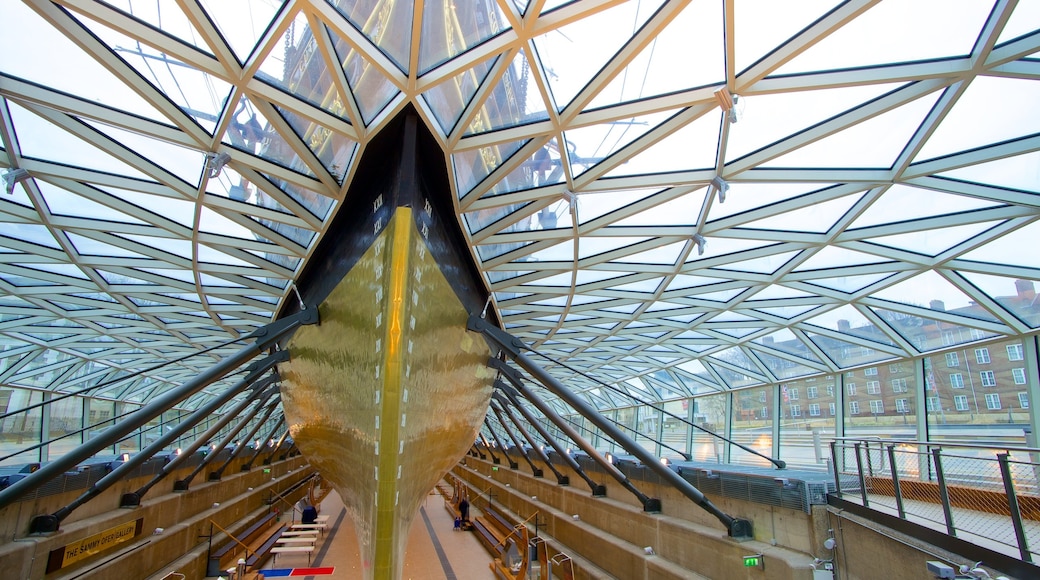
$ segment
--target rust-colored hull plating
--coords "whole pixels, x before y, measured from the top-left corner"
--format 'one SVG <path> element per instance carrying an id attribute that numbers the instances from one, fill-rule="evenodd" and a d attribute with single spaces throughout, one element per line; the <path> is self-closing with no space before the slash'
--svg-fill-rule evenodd
<path id="1" fill-rule="evenodd" d="M 467 314 L 428 250 L 407 206 L 398 208 L 386 228 L 320 307 L 321 325 L 301 328 L 288 344 L 292 362 L 280 366 L 283 403 L 291 434 L 304 455 L 340 493 L 357 527 L 365 578 L 400 578 L 407 532 L 423 498 L 450 467 L 459 461 L 473 444 L 488 406 L 493 375 L 485 365 L 490 352 L 482 337 L 466 331 Z"/>

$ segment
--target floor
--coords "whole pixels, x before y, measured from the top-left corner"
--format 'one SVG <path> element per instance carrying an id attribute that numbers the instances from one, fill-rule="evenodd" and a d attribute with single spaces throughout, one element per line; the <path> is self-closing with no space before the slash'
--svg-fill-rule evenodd
<path id="1" fill-rule="evenodd" d="M 473 532 L 453 532 L 453 520 L 445 509 L 443 497 L 435 490 L 427 496 L 410 531 L 402 576 L 402 580 L 490 580 L 496 578 L 489 568 L 491 558 Z M 321 504 L 320 514 L 329 516 L 329 528 L 319 537 L 310 564 L 306 554 L 280 554 L 275 562 L 269 558 L 264 569 L 276 569 L 311 567 L 335 567 L 333 575 L 309 576 L 291 576 L 315 580 L 362 578 L 359 550 L 353 524 L 336 492 L 332 490 Z M 249 574 L 247 580 L 260 577 Z"/>

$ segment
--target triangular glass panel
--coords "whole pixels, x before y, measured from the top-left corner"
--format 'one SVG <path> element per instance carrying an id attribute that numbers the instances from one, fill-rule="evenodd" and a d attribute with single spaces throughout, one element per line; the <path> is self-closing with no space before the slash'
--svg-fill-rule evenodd
<path id="1" fill-rule="evenodd" d="M 995 202 L 966 196 L 947 193 L 931 189 L 918 188 L 899 184 L 894 184 L 853 221 L 848 230 L 853 231 L 857 229 L 876 225 L 896 223 L 922 218 L 966 212 L 999 205 Z"/>
<path id="2" fill-rule="evenodd" d="M 1022 137 L 1040 132 L 1040 120 L 1032 112 L 1040 98 L 1040 87 L 1034 80 L 982 75 L 975 77 L 918 154 L 915 161 L 940 157 L 951 153 L 974 149 L 982 146 Z M 995 103 L 999 104 L 1000 115 L 991 114 Z M 987 122 L 979 123 L 979 118 L 985 118 Z"/>
<path id="3" fill-rule="evenodd" d="M 714 278 L 684 274 L 679 274 L 673 277 L 668 287 L 669 291 L 706 286 L 723 282 L 725 281 L 718 278 Z"/>
<path id="4" fill-rule="evenodd" d="M 576 280 L 575 285 L 579 287 L 612 279 L 619 279 L 630 274 L 627 273 L 619 274 L 618 272 L 605 270 L 597 270 L 579 269 L 576 273 Z M 598 286 L 602 286 L 602 284 L 595 284 Z"/>
<path id="5" fill-rule="evenodd" d="M 934 257 L 950 249 L 999 224 L 998 222 L 984 222 L 986 223 L 968 224 L 946 228 L 936 228 L 896 235 L 875 237 L 871 239 L 872 243 Z"/>
<path id="6" fill-rule="evenodd" d="M 658 316 L 667 314 L 665 311 L 676 309 L 688 308 L 687 306 L 680 304 L 663 301 L 655 301 L 648 306 L 645 312 L 656 312 Z"/>
<path id="7" fill-rule="evenodd" d="M 5 246 L 4 238 L 27 242 L 53 249 L 61 249 L 50 230 L 46 227 L 42 225 L 19 223 L 4 223 L 3 231 L 0 234 L 0 246 Z M 25 251 L 24 247 L 19 245 L 12 250 L 20 253 Z"/>
<path id="8" fill-rule="evenodd" d="M 332 39 L 337 56 L 352 92 L 351 98 L 355 100 L 364 122 L 368 124 L 387 106 L 400 91 L 389 78 L 379 72 L 377 68 L 359 51 L 339 36 L 331 28 L 325 27 Z"/>
<path id="9" fill-rule="evenodd" d="M 734 338 L 742 338 L 758 332 L 762 330 L 762 328 L 753 328 L 733 327 L 729 328 L 713 327 L 712 329 L 727 336 Z M 718 320 L 714 319 L 710 322 L 723 322 Z"/>
<path id="10" fill-rule="evenodd" d="M 813 192 L 825 190 L 829 185 L 797 183 L 757 183 L 734 182 L 729 184 L 726 203 L 713 203 L 710 214 L 709 221 L 732 216 L 748 211 L 763 208 L 770 208 L 780 202 Z"/>
<path id="11" fill-rule="evenodd" d="M 785 252 L 747 260 L 730 262 L 723 265 L 719 265 L 718 268 L 727 270 L 765 274 L 772 274 L 785 265 L 789 260 L 795 256 L 798 252 Z"/>
<path id="12" fill-rule="evenodd" d="M 155 222 L 169 220 L 183 227 L 192 228 L 194 224 L 194 214 L 196 203 L 192 200 L 179 198 L 111 187 L 103 185 L 97 187 L 121 200 L 142 208 L 143 213 L 137 213 L 137 217 Z M 147 216 L 144 211 L 152 214 Z"/>
<path id="13" fill-rule="evenodd" d="M 799 363 L 764 352 L 753 349 L 749 349 L 769 371 L 776 378 L 782 380 L 787 380 L 802 376 L 810 375 L 819 373 L 818 369 L 812 368 Z"/>
<path id="14" fill-rule="evenodd" d="M 875 307 L 871 307 L 872 310 L 920 352 L 926 352 L 943 348 L 948 346 L 995 337 L 999 335 L 994 333 L 938 320 Z"/>
<path id="15" fill-rule="evenodd" d="M 290 125 L 296 134 L 311 150 L 322 163 L 326 170 L 341 184 L 350 167 L 358 148 L 358 144 L 340 133 L 314 122 L 286 109 L 277 109 Z"/>
<path id="16" fill-rule="evenodd" d="M 21 155 L 25 157 L 33 157 L 93 171 L 132 177 L 153 182 L 155 181 L 136 168 L 100 149 L 96 145 L 73 134 L 63 128 L 9 100 L 5 104 L 9 108 L 14 128 L 17 132 Z M 74 126 L 80 123 L 69 117 L 68 122 Z"/>
<path id="17" fill-rule="evenodd" d="M 613 287 L 610 290 L 628 292 L 652 293 L 657 290 L 663 278 L 657 277 Z"/>
<path id="18" fill-rule="evenodd" d="M 707 237 L 706 249 L 703 255 L 692 251 L 686 262 L 688 270 L 691 266 L 689 265 L 701 260 L 716 259 L 721 256 L 736 254 L 758 248 L 762 248 L 773 244 L 772 242 L 737 238 L 723 237 Z"/>
<path id="19" fill-rule="evenodd" d="M 760 320 L 737 311 L 729 310 L 723 310 L 712 316 L 708 319 L 709 323 L 721 323 L 744 322 L 760 322 Z M 746 335 L 745 333 L 740 336 Z"/>
<path id="20" fill-rule="evenodd" d="M 997 318 L 977 304 L 972 298 L 934 271 L 927 271 L 913 277 L 885 288 L 880 289 L 872 293 L 872 297 L 971 318 L 996 322 Z"/>
<path id="21" fill-rule="evenodd" d="M 1040 268 L 1040 252 L 1030 251 L 1023 251 L 1023 248 L 1033 248 L 1040 239 L 1040 223 L 1035 221 L 1025 226 L 1007 233 L 960 257 L 963 259 L 997 264 L 1018 265 L 1034 268 Z"/>
<path id="22" fill-rule="evenodd" d="M 811 298 L 820 299 L 816 294 L 794 289 L 781 284 L 773 283 L 757 291 L 751 299 L 754 302 L 749 302 L 748 305 L 759 302 L 764 301 L 792 298 Z"/>
<path id="23" fill-rule="evenodd" d="M 552 138 L 548 144 L 537 151 L 502 179 L 498 180 L 489 191 L 487 195 L 495 195 L 561 183 L 565 180 L 555 138 Z M 558 207 L 555 213 L 569 218 L 568 206 L 564 203 L 562 207 Z M 551 229 L 560 225 L 552 221 L 552 227 L 548 228 L 544 227 L 546 223 L 542 224 L 542 229 Z"/>
<path id="24" fill-rule="evenodd" d="M 766 307 L 756 307 L 755 310 L 790 320 L 818 307 L 817 305 L 802 305 L 798 306 L 788 306 Z"/>
<path id="25" fill-rule="evenodd" d="M 842 368 L 852 367 L 876 362 L 893 358 L 890 354 L 861 345 L 849 342 L 829 336 L 821 335 L 811 332 L 806 332 L 809 339 L 830 358 L 832 362 Z"/>
<path id="26" fill-rule="evenodd" d="M 318 41 L 303 11 L 297 13 L 293 20 L 282 34 L 281 42 L 274 44 L 275 48 L 264 59 L 256 73 L 256 77 L 298 98 L 339 116 L 344 116 L 343 98 L 339 93 L 327 63 L 318 47 Z"/>
<path id="27" fill-rule="evenodd" d="M 140 155 L 142 165 L 146 166 L 159 165 L 154 171 L 169 172 L 187 183 L 197 186 L 205 164 L 205 156 L 197 150 L 179 146 L 166 141 L 152 138 L 144 135 L 88 120 L 83 120 L 96 130 L 108 136 L 128 150 Z M 161 160 L 161 165 L 156 164 L 154 160 Z"/>
<path id="28" fill-rule="evenodd" d="M 716 163 L 716 154 L 719 138 L 720 112 L 709 112 L 692 121 L 643 150 L 629 157 L 622 163 L 607 173 L 606 177 L 615 177 L 713 168 Z M 666 121 L 658 115 L 648 121 L 654 123 Z M 635 118 L 627 122 L 634 124 L 647 122 L 641 119 Z M 612 141 L 614 137 L 609 134 L 603 136 L 603 142 Z M 628 143 L 618 141 L 617 148 Z M 628 133 L 621 133 L 628 140 Z"/>
<path id="29" fill-rule="evenodd" d="M 451 134 L 465 109 L 469 104 L 476 91 L 484 82 L 497 60 L 497 56 L 488 60 L 477 63 L 470 68 L 458 74 L 449 80 L 440 83 L 426 90 L 421 96 L 433 114 L 444 134 Z M 478 127 L 470 127 L 467 132 L 478 132 Z M 477 118 L 473 122 L 479 122 Z"/>
<path id="30" fill-rule="evenodd" d="M 939 176 L 959 180 L 1040 194 L 1040 181 L 1037 177 L 1036 167 L 1040 167 L 1040 152 L 1032 152 L 1019 155 L 967 166 L 935 174 Z"/>
<path id="31" fill-rule="evenodd" d="M 99 269 L 94 270 L 110 285 L 138 285 L 157 286 L 155 283 L 135 277 L 129 276 L 124 273 L 114 273 Z"/>
<path id="32" fill-rule="evenodd" d="M 332 5 L 389 58 L 394 61 L 402 73 L 410 69 L 410 57 L 414 5 L 412 1 L 405 0 L 387 4 L 383 9 L 373 10 L 370 4 L 358 3 L 353 0 L 328 0 Z"/>
<path id="33" fill-rule="evenodd" d="M 451 0 L 428 0 L 423 4 L 422 26 L 419 56 L 419 71 L 420 75 L 509 28 L 508 19 L 497 3 L 459 9 Z"/>
<path id="34" fill-rule="evenodd" d="M 530 67 L 525 51 L 521 49 L 496 85 L 489 93 L 478 114 L 466 129 L 466 134 L 477 134 L 517 126 L 548 119 L 548 109 L 534 83 L 529 81 Z"/>
<path id="35" fill-rule="evenodd" d="M 745 287 L 708 292 L 689 293 L 688 297 L 698 300 L 707 300 L 724 303 L 729 301 L 748 289 Z"/>
<path id="36" fill-rule="evenodd" d="M 456 184 L 460 198 L 468 193 L 503 163 L 510 158 L 526 144 L 528 140 L 521 140 L 457 152 L 452 155 L 452 166 L 454 170 Z"/>
<path id="37" fill-rule="evenodd" d="M 795 167 L 888 168 L 894 163 L 916 130 L 931 110 L 939 95 L 936 91 L 873 117 L 843 128 L 836 132 L 764 163 L 762 167 Z"/>
<path id="38" fill-rule="evenodd" d="M 678 261 L 686 242 L 677 242 L 634 254 L 617 258 L 611 261 L 611 263 L 673 265 Z"/>
<path id="39" fill-rule="evenodd" d="M 32 263 L 12 263 L 16 266 L 20 266 L 28 269 L 54 273 L 64 276 L 83 280 L 87 280 L 88 278 L 79 267 L 73 264 L 63 263 L 43 263 L 36 262 Z"/>
<path id="40" fill-rule="evenodd" d="M 266 2 L 258 3 L 251 0 L 201 0 L 202 6 L 240 62 L 245 62 L 274 20 L 285 2 Z"/>
<path id="41" fill-rule="evenodd" d="M 850 294 L 857 292 L 893 274 L 889 273 L 877 273 L 875 274 L 867 274 L 861 275 L 832 277 L 807 280 L 808 283 L 843 292 Z"/>
<path id="42" fill-rule="evenodd" d="M 336 200 L 326 195 L 326 191 L 302 187 L 270 175 L 261 173 L 267 180 L 316 217 L 322 220 L 327 220 Z M 274 207 L 282 211 L 287 211 L 280 205 L 276 205 L 275 201 L 261 190 L 257 204 L 266 207 Z"/>
<path id="43" fill-rule="evenodd" d="M 998 45 L 1009 41 L 1025 34 L 1036 32 L 1036 23 L 1040 21 L 1040 5 L 1029 2 L 1016 4 L 1009 20 L 1004 24 L 997 41 Z"/>
<path id="44" fill-rule="evenodd" d="M 631 35 L 651 17 L 661 4 L 660 0 L 649 2 L 624 3 L 585 17 L 532 39 L 549 82 L 549 87 L 558 110 L 563 110 L 624 45 Z M 580 51 L 581 58 L 574 57 Z"/>
<path id="45" fill-rule="evenodd" d="M 651 239 L 640 237 L 628 237 L 620 236 L 616 237 L 600 236 L 584 236 L 578 239 L 579 254 L 578 256 L 580 260 L 599 256 L 600 258 L 604 254 L 626 248 Z"/>
<path id="46" fill-rule="evenodd" d="M 600 108 L 685 90 L 691 87 L 705 86 L 723 82 L 725 78 L 724 27 L 722 19 L 722 5 L 717 3 L 697 3 L 686 7 L 657 34 L 654 38 L 594 99 L 588 108 Z M 672 59 L 662 55 L 696 55 L 696 57 L 684 59 L 680 67 Z"/>
<path id="47" fill-rule="evenodd" d="M 808 346 L 803 342 L 790 330 L 785 328 L 765 336 L 755 339 L 753 343 L 758 344 L 764 347 L 771 348 L 817 363 L 822 362 Z"/>
<path id="48" fill-rule="evenodd" d="M 193 255 L 193 243 L 188 239 L 145 236 L 134 234 L 126 234 L 122 236 L 132 241 L 157 250 L 157 253 L 164 252 L 174 256 L 187 257 Z"/>
<path id="49" fill-rule="evenodd" d="M 88 198 L 83 197 L 75 193 L 61 188 L 44 181 L 37 181 L 37 185 L 43 197 L 49 211 L 53 214 L 85 219 L 91 219 L 132 224 L 145 224 L 142 220 Z"/>
<path id="50" fill-rule="evenodd" d="M 825 246 L 797 266 L 793 271 L 798 272 L 808 272 L 817 270 L 821 271 L 861 265 L 890 263 L 895 264 L 893 260 L 887 260 L 879 256 L 835 246 Z M 816 280 L 809 280 L 810 283 L 816 283 Z"/>
<path id="51" fill-rule="evenodd" d="M 984 3 L 969 3 L 957 11 L 957 18 L 936 18 L 949 6 L 941 0 L 923 0 L 906 6 L 896 3 L 881 2 L 849 22 L 779 68 L 773 74 L 791 74 L 942 58 L 969 55 L 991 8 Z M 886 42 L 874 42 L 880 33 L 884 34 Z"/>
<path id="52" fill-rule="evenodd" d="M 691 226 L 696 223 L 702 202 L 704 190 L 686 193 L 674 199 L 667 199 L 671 196 L 669 191 L 665 190 L 647 198 L 645 204 L 653 203 L 657 200 L 664 200 L 656 205 L 642 209 L 638 212 L 615 222 L 615 225 L 624 226 L 636 226 L 640 225 L 655 226 Z"/>
<path id="53" fill-rule="evenodd" d="M 898 88 L 900 84 L 889 83 L 872 85 L 742 96 L 737 101 L 735 107 L 738 112 L 738 122 L 731 125 L 727 146 L 727 159 L 737 159 L 753 152 L 856 107 Z"/>
<path id="54" fill-rule="evenodd" d="M 145 79 L 163 93 L 187 115 L 192 117 L 209 132 L 213 132 L 227 99 L 230 95 L 232 86 L 218 77 L 211 75 L 188 63 L 183 62 L 171 55 L 108 27 L 107 23 L 85 20 L 84 24 Z"/>
<path id="55" fill-rule="evenodd" d="M 968 279 L 971 283 L 1032 328 L 1040 328 L 1040 299 L 1037 295 L 1037 288 L 1040 284 L 1040 280 L 1034 279 L 1014 279 L 1006 277 L 972 272 L 962 272 L 963 276 Z"/>
<path id="56" fill-rule="evenodd" d="M 743 0 L 735 5 L 735 32 L 739 41 L 735 43 L 735 69 L 741 71 L 782 45 L 799 32 L 829 12 L 838 4 L 837 0 L 816 0 L 802 1 L 786 7 L 767 0 Z"/>
<path id="57" fill-rule="evenodd" d="M 860 198 L 862 194 L 854 194 L 792 210 L 776 215 L 743 224 L 739 227 L 746 228 L 782 231 L 824 233 L 830 230 L 837 221 L 841 219 Z"/>
<path id="58" fill-rule="evenodd" d="M 72 95 L 83 93 L 84 87 L 90 87 L 90 100 L 96 100 L 99 104 L 154 120 L 166 120 L 163 115 L 125 83 L 119 79 L 96 59 L 92 57 L 26 4 L 18 2 L 5 3 L 3 10 L 4 34 L 0 35 L 0 54 L 11 55 L 23 54 L 30 47 L 46 47 L 46 50 L 32 50 L 33 58 L 5 58 L 3 64 L 4 74 L 30 81 Z M 135 45 L 127 43 L 127 47 Z"/>
<path id="59" fill-rule="evenodd" d="M 608 123 L 573 129 L 564 132 L 572 175 L 579 176 L 667 121 L 675 111 L 663 111 L 656 113 L 630 117 Z M 680 136 L 670 135 L 664 141 L 683 140 L 674 142 L 672 147 L 693 148 L 690 152 L 683 149 L 670 150 L 656 142 L 649 148 L 623 160 L 621 164 L 607 172 L 606 176 L 630 175 L 690 168 L 695 166 L 694 161 L 702 162 L 705 149 L 701 144 L 684 137 L 690 137 L 695 133 L 703 135 L 703 127 L 699 120 L 679 130 Z M 708 165 L 714 164 L 714 149 L 711 145 L 711 160 Z M 665 157 L 661 159 L 653 159 L 651 152 Z"/>
<path id="60" fill-rule="evenodd" d="M 853 306 L 847 304 L 807 320 L 808 324 L 833 330 L 889 346 L 895 346 L 894 342 L 885 333 Z"/>
<path id="61" fill-rule="evenodd" d="M 255 107 L 247 96 L 243 95 L 237 107 L 233 118 L 222 140 L 227 144 L 287 168 L 311 177 L 315 176 L 313 170 L 305 164 L 295 152 L 292 145 L 287 141 L 287 136 L 277 131 L 264 116 L 258 107 Z M 298 147 L 304 147 L 299 142 Z"/>
<path id="62" fill-rule="evenodd" d="M 761 384 L 764 382 L 756 376 L 760 373 L 756 369 L 755 376 L 748 374 L 734 371 L 729 368 L 716 363 L 708 357 L 704 357 L 704 361 L 708 362 L 708 366 L 716 372 L 730 389 L 743 388 Z M 745 356 L 741 353 L 741 357 Z"/>

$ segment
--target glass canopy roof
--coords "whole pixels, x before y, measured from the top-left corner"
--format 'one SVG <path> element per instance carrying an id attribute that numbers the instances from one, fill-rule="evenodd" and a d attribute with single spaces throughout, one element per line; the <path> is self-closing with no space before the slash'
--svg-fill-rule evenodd
<path id="1" fill-rule="evenodd" d="M 1040 3 L 926 0 L 772 2 L 768 0 L 629 1 L 479 0 L 470 2 L 210 0 L 164 1 L 0 0 L 0 168 L 8 193 L 0 195 L 0 384 L 67 391 L 106 383 L 92 395 L 139 402 L 183 382 L 240 346 L 231 342 L 272 319 L 337 211 L 367 143 L 404 107 L 412 105 L 445 149 L 459 218 L 505 327 L 552 360 L 551 371 L 603 408 L 627 403 L 598 388 L 597 379 L 647 398 L 675 398 L 765 384 L 939 350 L 956 344 L 1035 332 L 1040 325 L 1040 254 L 1034 251 L 1040 232 Z"/>

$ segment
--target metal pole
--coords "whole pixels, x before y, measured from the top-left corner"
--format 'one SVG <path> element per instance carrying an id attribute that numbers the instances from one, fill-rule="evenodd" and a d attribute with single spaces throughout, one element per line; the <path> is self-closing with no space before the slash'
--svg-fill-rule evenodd
<path id="1" fill-rule="evenodd" d="M 1021 558 L 1026 562 L 1032 562 L 1031 552 L 1028 548 L 1028 541 L 1023 525 L 1022 516 L 1010 470 L 1008 453 L 998 453 L 997 457 L 1008 501 L 1010 515 L 1015 531 Z"/>
<path id="2" fill-rule="evenodd" d="M 33 519 L 30 526 L 30 533 L 44 533 L 57 531 L 60 523 L 76 509 L 89 501 L 123 478 L 127 474 L 152 457 L 185 432 L 229 400 L 249 384 L 244 381 L 240 381 L 206 404 L 199 408 L 185 419 L 177 424 L 146 448 L 134 455 L 93 484 L 77 498 L 53 514 L 38 516 Z"/>
<path id="3" fill-rule="evenodd" d="M 235 418 L 251 403 L 266 394 L 265 388 L 277 379 L 276 374 L 255 383 L 251 394 L 240 401 L 232 408 L 221 414 L 220 419 L 199 436 L 191 445 L 169 461 L 160 472 L 138 490 L 123 495 L 121 502 L 121 507 L 132 507 L 140 505 L 140 500 L 153 486 L 171 473 L 196 452 L 203 445 L 210 440 L 228 423 Z"/>
<path id="4" fill-rule="evenodd" d="M 864 474 L 860 450 L 861 446 L 861 442 L 856 442 L 854 445 L 856 460 L 858 477 L 860 485 L 862 500 L 863 507 L 868 507 L 869 505 L 866 482 Z"/>
<path id="5" fill-rule="evenodd" d="M 513 442 L 515 447 L 529 464 L 535 477 L 542 477 L 542 471 L 536 467 L 527 455 L 527 454 L 519 440 L 513 432 L 509 430 L 505 423 L 505 421 L 497 405 L 491 404 L 490 407 L 495 414 L 503 430 L 509 435 Z"/>
<path id="6" fill-rule="evenodd" d="M 895 446 L 890 444 L 887 448 L 891 469 L 892 479 L 897 507 L 898 515 L 900 519 L 906 519 L 900 483 L 894 450 Z"/>
<path id="7" fill-rule="evenodd" d="M 493 398 L 491 404 L 504 428 L 506 427 L 502 413 L 505 413 L 513 423 L 513 425 L 528 442 L 531 446 L 532 450 L 539 453 L 539 458 L 543 460 L 548 464 L 548 461 L 541 452 L 536 443 L 524 429 L 519 424 L 514 415 L 512 415 L 508 408 Z M 534 477 L 543 477 L 543 470 L 536 467 L 530 458 L 528 453 L 522 449 L 522 445 L 507 427 L 507 432 L 514 437 L 514 441 L 520 448 L 532 469 Z"/>
<path id="8" fill-rule="evenodd" d="M 213 452 L 207 455 L 204 459 L 188 476 L 181 480 L 175 482 L 174 487 L 174 491 L 187 491 L 191 482 L 195 476 L 211 462 L 234 438 L 261 409 L 265 408 L 268 400 L 277 391 L 277 387 L 273 387 L 262 395 L 258 404 L 233 428 L 229 432 L 217 445 Z"/>
<path id="9" fill-rule="evenodd" d="M 515 385 L 519 392 L 539 410 L 547 418 L 554 424 L 572 441 L 624 486 L 628 489 L 632 486 L 630 482 L 626 485 L 627 477 L 614 466 L 604 458 L 561 417 L 539 397 L 532 392 L 523 382 L 514 369 L 503 364 L 503 374 L 509 381 Z M 587 475 L 574 458 L 564 452 L 560 452 L 563 456 L 567 457 L 571 466 L 587 483 L 590 487 L 594 496 L 606 496 L 606 487 L 595 482 Z M 507 389 L 500 387 L 506 394 L 512 398 L 512 393 Z M 500 381 L 496 381 L 496 386 L 500 385 Z"/>
<path id="10" fill-rule="evenodd" d="M 526 434 L 519 422 L 511 412 L 509 408 L 506 404 L 507 400 L 512 404 L 547 442 L 562 456 L 567 456 L 565 452 L 559 445 L 534 418 L 526 409 L 522 408 L 515 398 L 502 395 L 503 391 L 499 390 L 493 394 L 520 429 L 522 433 Z M 547 455 L 541 448 L 537 448 L 539 454 L 549 468 L 553 471 L 557 478 L 559 485 L 569 485 L 569 477 L 563 474 L 552 464 Z M 533 442 L 533 438 L 528 437 Z"/>
<path id="11" fill-rule="evenodd" d="M 126 433 L 138 428 L 182 400 L 220 379 L 249 360 L 255 357 L 284 335 L 302 324 L 312 324 L 318 321 L 317 310 L 312 308 L 257 329 L 248 336 L 258 339 L 252 344 L 245 346 L 233 355 L 219 362 L 202 372 L 194 379 L 157 397 L 122 421 L 100 432 L 97 436 L 57 459 L 48 463 L 35 472 L 0 491 L 0 509 L 4 508 L 46 483 L 63 474 L 101 450 L 112 445 Z"/>
<path id="12" fill-rule="evenodd" d="M 520 351 L 521 348 L 526 348 L 522 341 L 500 329 L 493 327 L 485 320 L 471 315 L 467 327 L 473 330 L 480 332 L 495 342 L 521 367 L 552 393 L 562 399 L 620 444 L 630 453 L 638 458 L 649 468 L 689 499 L 717 518 L 726 528 L 731 537 L 752 537 L 752 523 L 748 520 L 738 520 L 723 512 L 709 500 L 695 487 L 676 473 L 664 465 L 644 448 L 634 442 L 616 427 L 608 422 L 593 408 Z"/>
<path id="13" fill-rule="evenodd" d="M 493 451 L 490 443 L 482 433 L 478 432 L 478 436 L 479 436 L 485 448 L 492 457 L 493 464 L 500 464 L 501 461 L 498 457 Z"/>
<path id="14" fill-rule="evenodd" d="M 503 455 L 507 461 L 510 469 L 517 469 L 517 463 L 513 461 L 508 455 L 506 447 L 503 445 L 496 432 L 490 423 L 489 419 L 485 416 L 484 422 L 490 432 L 498 447 L 503 453 Z"/>
<path id="15" fill-rule="evenodd" d="M 835 492 L 838 497 L 842 497 L 842 493 L 840 477 L 839 463 L 843 465 L 844 461 L 838 462 L 836 455 L 836 441 L 832 440 L 830 443 L 832 462 L 833 473 L 835 482 Z M 844 446 L 843 451 L 844 453 Z"/>
<path id="16" fill-rule="evenodd" d="M 279 439 L 265 458 L 263 462 L 264 465 L 267 465 L 271 463 L 274 455 L 281 447 L 284 443 L 288 436 L 291 431 L 287 428 L 282 434 Z M 283 420 L 284 422 L 284 415 Z"/>
<path id="17" fill-rule="evenodd" d="M 956 536 L 952 512 L 948 490 L 946 484 L 941 462 L 941 447 L 933 447 L 932 452 L 943 511 L 944 513 L 948 534 L 952 536 Z"/>

